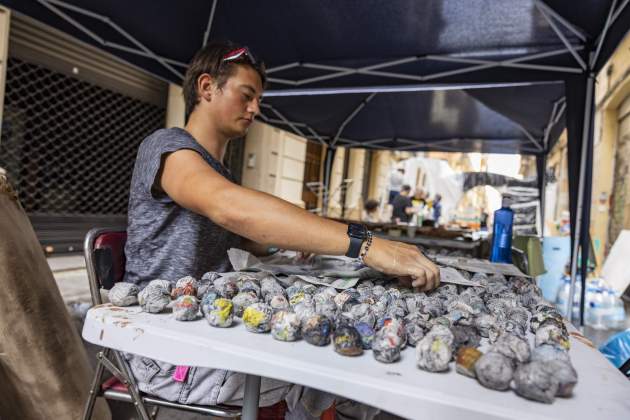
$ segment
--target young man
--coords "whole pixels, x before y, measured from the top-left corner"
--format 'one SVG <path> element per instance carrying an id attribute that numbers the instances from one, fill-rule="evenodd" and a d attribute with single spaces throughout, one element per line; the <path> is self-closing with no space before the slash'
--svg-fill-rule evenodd
<path id="1" fill-rule="evenodd" d="M 402 187 L 399 195 L 395 198 L 393 202 L 392 221 L 398 223 L 398 222 L 407 223 L 410 221 L 413 214 L 415 210 L 410 197 L 411 189 L 409 185 L 405 184 Z"/>
<path id="2" fill-rule="evenodd" d="M 125 280 L 144 286 L 148 281 L 159 278 L 174 281 L 188 274 L 198 278 L 207 271 L 226 271 L 231 269 L 226 251 L 232 247 L 244 248 L 256 254 L 264 254 L 270 246 L 310 253 L 357 256 L 363 253 L 366 264 L 382 272 L 407 278 L 412 286 L 424 291 L 434 288 L 439 284 L 439 271 L 415 247 L 375 238 L 368 250 L 365 229 L 358 225 L 346 225 L 319 217 L 273 196 L 237 185 L 222 162 L 229 139 L 243 137 L 259 112 L 265 81 L 264 69 L 257 63 L 249 50 L 230 43 L 211 43 L 198 52 L 188 67 L 183 86 L 187 121 L 185 129 L 177 128 L 159 130 L 145 139 L 139 149 L 132 179 L 128 217 L 128 238 L 125 250 L 127 259 Z M 138 357 L 130 357 L 130 363 L 143 391 L 188 404 L 238 403 L 243 393 L 243 375 L 216 369 L 190 368 L 186 382 L 174 382 L 171 378 L 173 366 Z M 263 380 L 261 388 L 261 405 L 273 404 L 286 396 L 288 385 L 279 381 Z M 322 399 L 302 396 L 299 408 L 315 416 L 324 409 Z"/>

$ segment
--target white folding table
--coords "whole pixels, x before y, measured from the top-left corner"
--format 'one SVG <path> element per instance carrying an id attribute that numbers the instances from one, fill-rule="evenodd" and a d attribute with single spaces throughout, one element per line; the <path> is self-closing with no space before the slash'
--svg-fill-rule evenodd
<path id="1" fill-rule="evenodd" d="M 401 360 L 392 364 L 383 364 L 374 360 L 370 350 L 358 357 L 344 357 L 335 353 L 332 346 L 316 347 L 302 341 L 287 343 L 274 340 L 270 334 L 258 334 L 247 332 L 242 324 L 223 329 L 210 327 L 204 319 L 188 322 L 177 322 L 171 314 L 150 314 L 142 312 L 138 306 L 121 308 L 107 304 L 94 307 L 88 311 L 82 335 L 90 343 L 179 365 L 227 369 L 248 374 L 242 418 L 256 418 L 260 377 L 267 377 L 307 386 L 359 401 L 406 418 L 454 420 L 522 419 L 613 420 L 630 419 L 630 382 L 595 349 L 571 336 L 571 359 L 580 377 L 572 398 L 560 399 L 549 405 L 523 399 L 512 392 L 498 392 L 484 388 L 473 379 L 457 374 L 453 368 L 447 373 L 430 373 L 418 369 L 415 364 L 415 350 L 410 347 L 403 350 Z"/>

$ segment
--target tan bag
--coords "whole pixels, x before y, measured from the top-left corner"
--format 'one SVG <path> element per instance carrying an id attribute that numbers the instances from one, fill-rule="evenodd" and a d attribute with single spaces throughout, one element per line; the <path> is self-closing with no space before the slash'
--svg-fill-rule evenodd
<path id="1" fill-rule="evenodd" d="M 92 373 L 83 344 L 73 325 L 34 231 L 12 188 L 4 176 L 0 173 L 0 419 L 36 420 L 47 419 L 80 419 L 88 395 Z M 111 415 L 105 401 L 99 398 L 94 411 L 93 419 L 110 419 Z"/>

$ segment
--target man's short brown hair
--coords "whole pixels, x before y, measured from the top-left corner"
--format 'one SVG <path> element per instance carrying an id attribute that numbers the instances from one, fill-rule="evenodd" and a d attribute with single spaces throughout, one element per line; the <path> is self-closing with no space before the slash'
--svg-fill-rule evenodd
<path id="1" fill-rule="evenodd" d="M 264 64 L 260 62 L 254 62 L 253 59 L 246 55 L 231 61 L 224 61 L 224 57 L 229 53 L 242 47 L 230 41 L 217 41 L 209 43 L 197 52 L 191 61 L 187 69 L 183 82 L 183 93 L 185 104 L 185 115 L 186 121 L 199 101 L 199 96 L 197 90 L 197 80 L 203 74 L 207 74 L 215 80 L 219 89 L 223 88 L 228 79 L 234 74 L 237 65 L 247 65 L 254 69 L 260 76 L 263 87 L 266 85 L 266 76 Z"/>

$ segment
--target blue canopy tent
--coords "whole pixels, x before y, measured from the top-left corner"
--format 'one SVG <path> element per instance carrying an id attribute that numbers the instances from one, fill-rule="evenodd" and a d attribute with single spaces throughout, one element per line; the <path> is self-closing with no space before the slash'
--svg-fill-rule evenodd
<path id="1" fill-rule="evenodd" d="M 588 249 L 592 163 L 594 78 L 630 27 L 630 0 L 509 0 L 375 1 L 323 0 L 319 1 L 193 0 L 177 3 L 165 0 L 108 1 L 88 0 L 1 0 L 5 5 L 105 50 L 168 81 L 180 83 L 188 61 L 197 49 L 211 39 L 228 39 L 247 45 L 267 63 L 270 82 L 261 119 L 329 146 L 331 152 L 337 146 L 383 149 L 471 151 L 536 154 L 540 188 L 544 186 L 545 157 L 565 126 L 568 130 L 570 201 L 573 248 L 571 270 L 574 285 L 580 249 Z M 586 277 L 586 258 L 581 261 L 582 283 Z M 330 152 L 327 157 L 328 169 L 332 163 Z"/>

